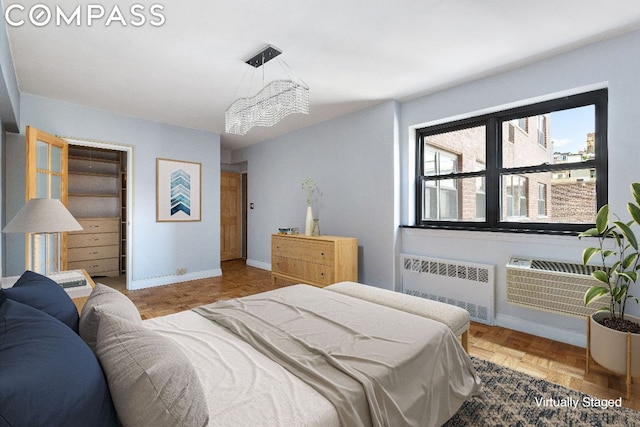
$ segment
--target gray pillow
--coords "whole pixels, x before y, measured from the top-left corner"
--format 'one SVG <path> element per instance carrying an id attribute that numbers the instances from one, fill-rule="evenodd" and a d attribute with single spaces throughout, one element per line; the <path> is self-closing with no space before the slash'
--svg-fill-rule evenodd
<path id="1" fill-rule="evenodd" d="M 79 334 L 94 352 L 96 351 L 96 341 L 101 312 L 106 312 L 111 314 L 138 324 L 142 322 L 138 311 L 133 302 L 120 292 L 107 286 L 100 284 L 96 284 L 82 309 L 79 321 Z M 99 306 L 100 311 L 96 311 Z"/>
<path id="2" fill-rule="evenodd" d="M 126 426 L 151 425 L 155 427 L 194 426 L 204 426 L 208 424 L 209 416 L 203 388 L 191 363 L 174 342 L 143 326 L 106 313 L 102 313 L 98 331 L 96 353 L 105 372 L 113 401 L 120 420 Z"/>

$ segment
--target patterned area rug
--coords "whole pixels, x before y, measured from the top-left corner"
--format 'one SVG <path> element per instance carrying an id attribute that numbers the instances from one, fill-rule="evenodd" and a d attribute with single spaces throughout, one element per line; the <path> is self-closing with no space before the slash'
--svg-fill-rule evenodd
<path id="1" fill-rule="evenodd" d="M 468 426 L 603 426 L 640 426 L 640 412 L 622 407 L 616 407 L 621 401 L 609 401 L 598 399 L 571 389 L 561 386 L 476 358 L 471 358 L 484 384 L 483 393 L 465 402 L 457 414 L 444 425 L 449 427 Z"/>

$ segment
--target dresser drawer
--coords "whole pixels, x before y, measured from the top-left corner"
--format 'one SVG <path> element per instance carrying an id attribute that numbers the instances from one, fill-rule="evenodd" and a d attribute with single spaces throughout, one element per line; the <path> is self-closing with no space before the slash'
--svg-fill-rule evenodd
<path id="1" fill-rule="evenodd" d="M 70 235 L 76 234 L 99 233 L 117 233 L 119 230 L 119 218 L 102 218 L 98 219 L 86 218 L 79 218 L 78 221 L 84 229 L 81 231 L 70 233 Z"/>
<path id="2" fill-rule="evenodd" d="M 322 287 L 340 281 L 357 281 L 358 273 L 358 251 L 357 238 L 333 236 L 274 235 L 272 237 L 272 251 L 271 255 L 272 279 L 275 284 L 278 279 L 288 283 L 305 283 Z"/>
<path id="3" fill-rule="evenodd" d="M 68 245 L 67 243 L 68 249 L 80 247 L 102 246 L 119 245 L 119 233 L 115 232 L 116 233 L 94 233 L 72 234 L 68 234 Z"/>
<path id="4" fill-rule="evenodd" d="M 334 255 L 334 248 L 331 242 L 304 240 L 289 240 L 274 238 L 273 245 L 273 252 L 275 256 L 302 260 L 315 263 L 319 263 L 328 265 L 333 263 Z"/>
<path id="5" fill-rule="evenodd" d="M 326 285 L 334 283 L 334 270 L 332 266 L 304 261 L 297 259 L 281 257 L 275 256 L 275 265 L 273 265 L 273 272 L 282 274 L 288 276 L 299 278 L 299 283 L 305 283 Z"/>
<path id="6" fill-rule="evenodd" d="M 119 259 L 117 258 L 101 259 L 97 260 L 81 261 L 67 262 L 67 270 L 81 269 L 85 269 L 89 275 L 99 275 L 100 273 L 109 274 L 113 272 L 118 272 L 119 268 Z"/>
<path id="7" fill-rule="evenodd" d="M 68 248 L 67 258 L 69 262 L 91 260 L 109 258 L 117 258 L 119 255 L 119 245 L 112 245 L 110 246 L 93 246 L 73 248 Z"/>

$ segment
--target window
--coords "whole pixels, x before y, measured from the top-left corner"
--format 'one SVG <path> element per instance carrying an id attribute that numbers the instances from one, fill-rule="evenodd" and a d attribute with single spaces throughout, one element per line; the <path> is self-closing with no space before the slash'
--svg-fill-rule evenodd
<path id="1" fill-rule="evenodd" d="M 546 116 L 544 115 L 538 115 L 537 118 L 538 129 L 537 130 L 537 141 L 539 145 L 546 148 L 547 146 L 547 141 Z"/>
<path id="2" fill-rule="evenodd" d="M 546 216 L 546 211 L 547 185 L 539 182 L 538 187 L 538 216 L 541 217 Z"/>
<path id="3" fill-rule="evenodd" d="M 454 122 L 441 124 L 417 130 L 416 225 L 420 226 L 471 229 L 507 230 L 578 233 L 593 225 L 598 208 L 607 203 L 607 91 L 604 89 Z M 521 129 L 514 132 L 515 125 Z"/>
<path id="4" fill-rule="evenodd" d="M 527 193 L 527 179 L 520 176 L 511 175 L 509 176 L 505 176 L 503 186 L 506 199 L 504 204 L 506 211 L 506 219 L 509 220 L 515 218 L 527 217 Z"/>
<path id="5" fill-rule="evenodd" d="M 452 220 L 458 217 L 458 197 L 457 182 L 454 180 L 439 180 L 437 181 L 430 181 L 425 187 L 425 218 L 437 220 L 447 219 Z M 425 173 L 429 175 L 444 175 L 458 172 L 458 159 L 455 154 L 430 147 L 425 149 L 424 162 Z"/>
<path id="6" fill-rule="evenodd" d="M 475 217 L 479 220 L 484 220 L 486 216 L 486 180 L 484 176 L 476 177 L 476 212 Z M 475 170 L 480 171 L 485 169 L 483 164 L 478 163 Z"/>

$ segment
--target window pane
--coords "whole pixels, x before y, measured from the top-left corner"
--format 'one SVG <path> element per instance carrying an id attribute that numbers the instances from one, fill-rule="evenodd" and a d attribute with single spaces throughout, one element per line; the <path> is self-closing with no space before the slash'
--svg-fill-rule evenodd
<path id="1" fill-rule="evenodd" d="M 59 147 L 51 145 L 51 170 L 54 172 L 58 172 L 58 173 L 62 172 L 62 149 Z"/>
<path id="2" fill-rule="evenodd" d="M 61 199 L 62 197 L 62 186 L 61 179 L 62 179 L 60 175 L 51 175 L 51 193 L 50 197 L 56 199 Z"/>
<path id="3" fill-rule="evenodd" d="M 36 141 L 36 166 L 38 169 L 49 170 L 49 157 L 48 144 L 41 141 Z"/>
<path id="4" fill-rule="evenodd" d="M 423 220 L 435 220 L 439 219 L 438 216 L 437 205 L 437 188 L 434 186 L 428 185 L 424 187 L 423 206 Z"/>
<path id="5" fill-rule="evenodd" d="M 564 110 L 528 117 L 527 121 L 529 129 L 527 133 L 517 124 L 517 120 L 506 121 L 502 123 L 503 145 L 503 168 L 533 166 L 547 163 L 551 164 L 564 163 L 576 163 L 595 158 L 595 107 L 591 105 L 583 107 Z"/>
<path id="6" fill-rule="evenodd" d="M 432 135 L 425 136 L 424 140 L 425 146 L 425 166 L 424 175 L 430 175 L 426 172 L 434 169 L 431 166 L 431 153 L 434 151 L 449 154 L 440 156 L 439 170 L 434 174 L 445 174 L 453 172 L 472 172 L 476 170 L 484 170 L 486 162 L 486 126 L 475 127 Z"/>
<path id="7" fill-rule="evenodd" d="M 543 217 L 547 215 L 546 209 L 547 191 L 547 185 L 543 183 L 539 183 L 538 186 L 538 215 L 539 217 Z"/>
<path id="8" fill-rule="evenodd" d="M 594 172 L 588 169 L 569 171 L 574 178 L 559 177 L 560 174 L 551 172 L 516 175 L 502 175 L 502 221 L 537 222 L 583 224 L 593 223 L 597 211 L 596 200 L 595 179 L 576 178 L 575 176 L 588 177 Z"/>
<path id="9" fill-rule="evenodd" d="M 485 192 L 478 192 L 478 180 L 484 180 L 484 177 L 475 177 L 471 178 L 464 178 L 441 180 L 426 181 L 423 188 L 423 220 L 459 221 L 474 222 L 483 221 L 486 217 L 486 199 Z"/>
<path id="10" fill-rule="evenodd" d="M 440 193 L 441 202 L 440 205 L 440 215 L 442 220 L 458 220 L 458 193 L 456 190 L 448 189 L 443 188 Z"/>
<path id="11" fill-rule="evenodd" d="M 36 177 L 36 198 L 49 198 L 49 174 L 37 172 Z"/>
<path id="12" fill-rule="evenodd" d="M 437 174 L 436 164 L 436 160 L 437 154 L 435 150 L 425 147 L 424 154 L 424 176 L 431 176 Z"/>

